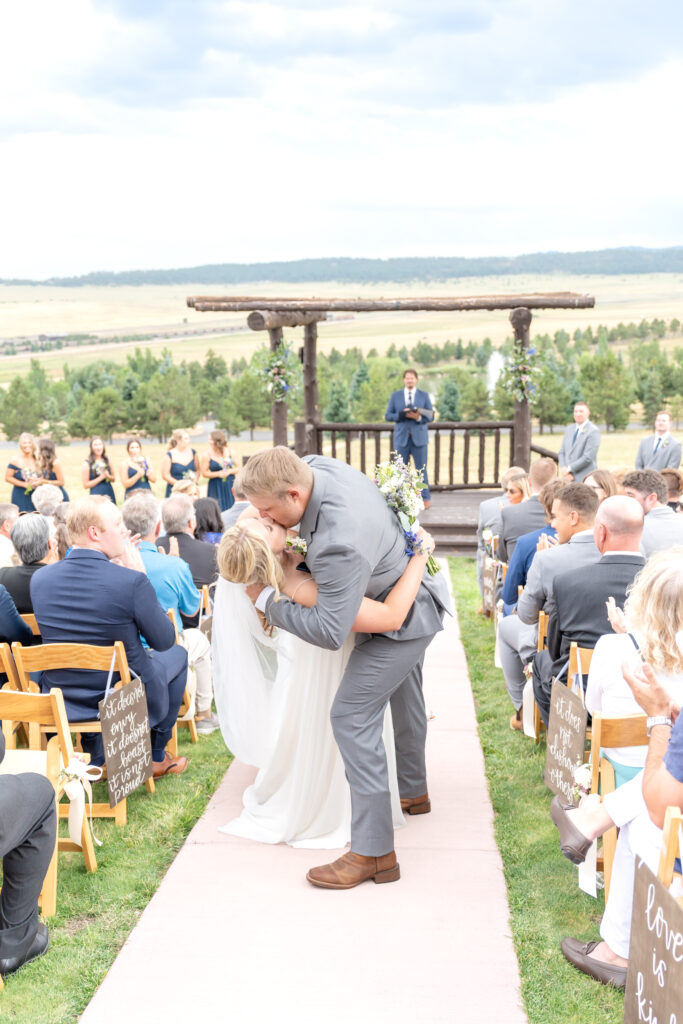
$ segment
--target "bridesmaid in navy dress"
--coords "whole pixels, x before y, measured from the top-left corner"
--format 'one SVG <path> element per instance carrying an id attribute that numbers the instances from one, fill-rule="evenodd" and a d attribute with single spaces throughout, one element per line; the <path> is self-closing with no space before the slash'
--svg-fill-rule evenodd
<path id="1" fill-rule="evenodd" d="M 231 508 L 234 503 L 234 498 L 232 489 L 236 473 L 239 467 L 229 447 L 226 436 L 222 430 L 213 430 L 209 437 L 209 452 L 202 456 L 201 463 L 202 474 L 209 480 L 207 496 L 214 499 L 218 502 L 221 512 Z"/>
<path id="2" fill-rule="evenodd" d="M 50 482 L 42 477 L 38 454 L 34 438 L 30 433 L 24 432 L 19 437 L 19 453 L 8 465 L 6 472 L 5 480 L 13 485 L 10 502 L 17 506 L 20 512 L 31 512 L 35 511 L 32 501 L 31 494 L 39 485 Z"/>
<path id="3" fill-rule="evenodd" d="M 93 495 L 106 495 L 113 503 L 117 503 L 112 484 L 115 478 L 109 459 L 106 453 L 104 443 L 100 437 L 96 436 L 91 439 L 88 459 L 84 461 L 82 469 L 82 479 L 83 487 Z"/>
<path id="4" fill-rule="evenodd" d="M 200 470 L 198 457 L 196 451 L 190 447 L 190 435 L 186 430 L 178 429 L 171 434 L 170 450 L 164 456 L 162 464 L 162 478 L 167 482 L 166 497 L 171 495 L 173 485 L 179 481 L 187 479 L 197 480 Z"/>
<path id="5" fill-rule="evenodd" d="M 129 497 L 133 490 L 151 489 L 150 484 L 156 482 L 156 474 L 150 467 L 147 459 L 143 456 L 140 441 L 136 439 L 130 439 L 127 444 L 127 457 L 121 463 L 119 469 L 119 477 L 124 489 L 124 501 Z"/>
<path id="6" fill-rule="evenodd" d="M 65 502 L 69 502 L 69 497 L 64 486 L 64 474 L 61 462 L 57 456 L 55 443 L 49 438 L 41 438 L 38 442 L 40 466 L 43 478 L 49 482 L 54 484 L 60 488 Z"/>

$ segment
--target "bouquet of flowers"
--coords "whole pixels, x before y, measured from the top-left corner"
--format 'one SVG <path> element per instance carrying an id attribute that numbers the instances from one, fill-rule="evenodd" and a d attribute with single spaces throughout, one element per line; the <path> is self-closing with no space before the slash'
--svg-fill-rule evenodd
<path id="1" fill-rule="evenodd" d="M 307 543 L 303 537 L 297 536 L 288 536 L 285 543 L 286 548 L 294 552 L 295 553 L 305 557 L 307 550 Z"/>
<path id="2" fill-rule="evenodd" d="M 142 472 L 141 482 L 146 482 L 147 479 L 148 463 L 144 456 L 139 456 L 133 460 Z"/>
<path id="3" fill-rule="evenodd" d="M 94 461 L 93 466 L 96 475 L 100 475 L 108 473 L 108 467 L 106 462 L 102 459 L 98 459 Z"/>
<path id="4" fill-rule="evenodd" d="M 507 362 L 502 377 L 503 383 L 506 389 L 511 392 L 517 401 L 531 400 L 536 390 L 535 381 L 539 367 L 539 360 L 535 347 L 525 348 L 520 340 L 514 339 L 512 355 Z"/>
<path id="5" fill-rule="evenodd" d="M 24 468 L 20 473 L 26 484 L 25 495 L 30 495 L 34 489 L 37 480 L 40 479 L 40 475 L 37 471 Z"/>
<path id="6" fill-rule="evenodd" d="M 197 476 L 196 472 L 189 469 L 183 472 L 182 479 L 185 480 L 191 480 L 192 482 L 196 482 Z"/>
<path id="7" fill-rule="evenodd" d="M 264 383 L 264 389 L 271 395 L 274 402 L 282 402 L 287 400 L 287 394 L 295 387 L 297 361 L 291 349 L 281 341 L 274 353 L 262 350 L 260 374 Z"/>
<path id="8" fill-rule="evenodd" d="M 424 507 L 420 492 L 425 488 L 422 472 L 406 466 L 401 456 L 394 452 L 391 460 L 377 465 L 375 475 L 375 481 L 390 508 L 396 512 L 406 539 L 406 553 L 410 556 L 421 551 L 421 543 L 413 527 L 417 524 L 419 513 Z M 441 570 L 431 554 L 426 565 L 430 575 L 434 575 Z"/>

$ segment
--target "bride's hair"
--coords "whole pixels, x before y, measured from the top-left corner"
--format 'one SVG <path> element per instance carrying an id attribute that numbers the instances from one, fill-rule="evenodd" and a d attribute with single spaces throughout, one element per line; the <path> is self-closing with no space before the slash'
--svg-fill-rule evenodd
<path id="1" fill-rule="evenodd" d="M 269 547 L 266 539 L 260 531 L 252 525 L 253 521 L 247 519 L 227 530 L 222 536 L 217 553 L 218 566 L 221 576 L 233 582 L 245 584 L 258 583 L 271 586 L 275 589 L 275 600 L 279 597 L 284 578 L 280 563 Z"/>

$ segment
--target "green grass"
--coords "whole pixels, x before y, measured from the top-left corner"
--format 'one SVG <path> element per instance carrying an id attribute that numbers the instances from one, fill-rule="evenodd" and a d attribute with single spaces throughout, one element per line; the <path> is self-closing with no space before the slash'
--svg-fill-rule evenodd
<path id="1" fill-rule="evenodd" d="M 95 833 L 104 843 L 97 851 L 98 869 L 94 874 L 86 873 L 81 854 L 59 854 L 57 915 L 49 922 L 51 946 L 47 955 L 6 980 L 4 991 L 0 995 L 0 1019 L 18 1024 L 71 1024 L 79 1018 L 162 879 L 169 866 L 226 771 L 231 758 L 218 731 L 191 745 L 187 730 L 180 729 L 179 748 L 191 761 L 185 774 L 160 780 L 152 797 L 140 788 L 128 801 L 128 825 L 119 829 L 108 819 L 95 821 Z M 106 800 L 105 784 L 95 786 L 96 799 Z"/>
<path id="2" fill-rule="evenodd" d="M 569 935 L 587 940 L 598 938 L 598 927 L 605 904 L 601 893 L 597 901 L 578 890 L 576 870 L 561 854 L 556 832 L 548 813 L 551 794 L 541 779 L 545 755 L 544 741 L 539 745 L 508 728 L 512 708 L 504 686 L 502 672 L 493 665 L 494 635 L 491 623 L 475 614 L 480 602 L 473 559 L 450 559 L 451 572 L 460 625 L 474 696 L 488 783 L 495 816 L 495 835 L 502 856 L 510 906 L 512 931 L 522 979 L 522 993 L 530 1024 L 617 1024 L 622 1020 L 623 994 L 607 988 L 578 972 L 565 961 L 559 948 L 562 937 Z"/>

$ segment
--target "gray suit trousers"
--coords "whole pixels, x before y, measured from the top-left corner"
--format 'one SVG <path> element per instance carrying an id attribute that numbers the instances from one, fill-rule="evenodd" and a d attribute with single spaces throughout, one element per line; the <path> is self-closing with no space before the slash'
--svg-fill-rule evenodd
<path id="1" fill-rule="evenodd" d="M 533 658 L 536 651 L 538 630 L 537 625 L 524 624 L 517 615 L 510 615 L 500 620 L 498 632 L 498 651 L 508 693 L 515 709 L 521 708 L 523 701 L 523 692 L 525 684 L 524 665 Z"/>
<path id="2" fill-rule="evenodd" d="M 434 636 L 429 635 L 401 641 L 382 635 L 370 635 L 353 650 L 331 710 L 332 729 L 343 759 L 352 799 L 351 848 L 353 852 L 367 856 L 381 856 L 394 849 L 394 833 L 386 757 L 382 736 L 386 704 L 391 701 L 400 796 L 404 798 L 419 796 L 427 792 L 425 760 L 426 716 L 422 687 L 422 664 L 425 651 Z"/>
<path id="3" fill-rule="evenodd" d="M 0 958 L 21 957 L 28 951 L 37 933 L 38 921 L 37 902 L 48 867 L 55 848 L 56 832 L 55 792 L 50 782 L 43 776 L 32 773 L 0 776 L 0 855 L 3 859 L 3 882 L 0 897 Z"/>

